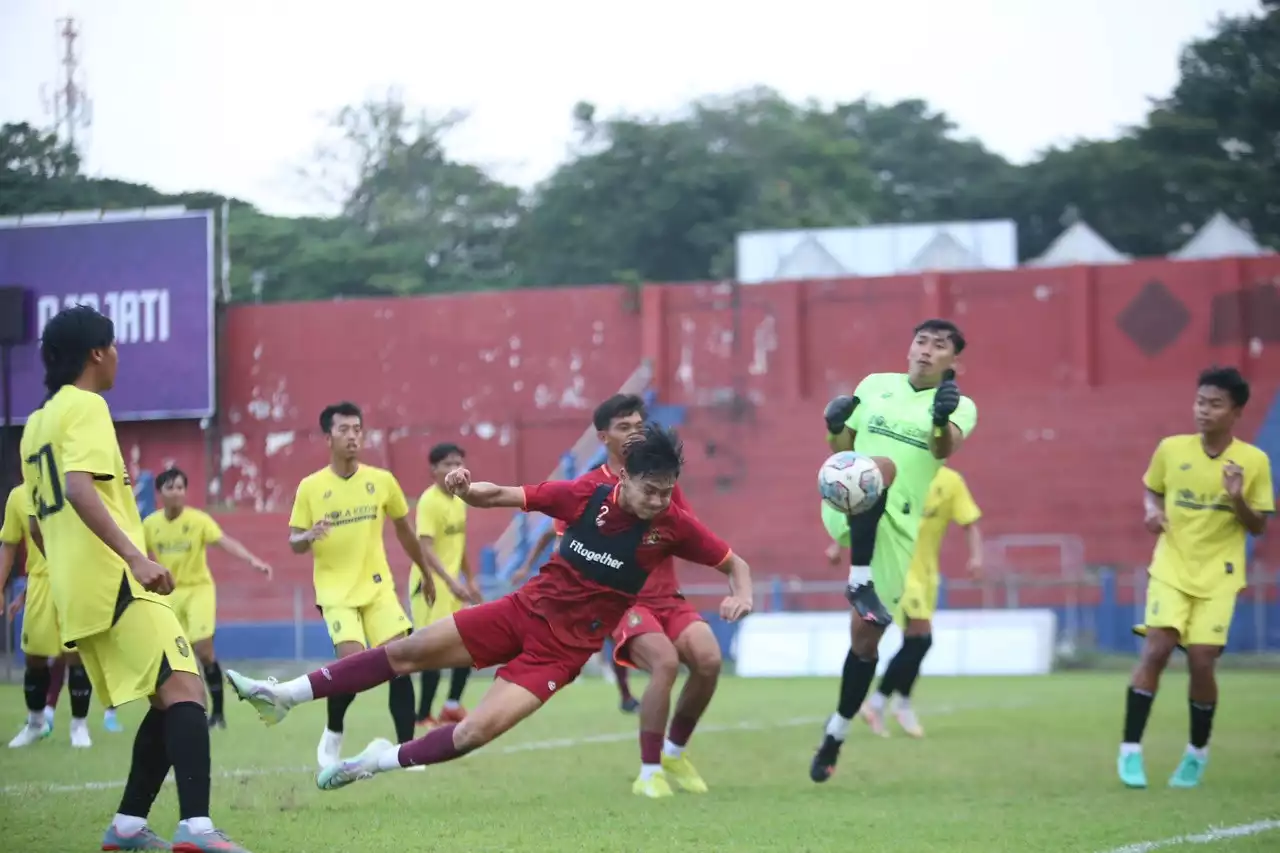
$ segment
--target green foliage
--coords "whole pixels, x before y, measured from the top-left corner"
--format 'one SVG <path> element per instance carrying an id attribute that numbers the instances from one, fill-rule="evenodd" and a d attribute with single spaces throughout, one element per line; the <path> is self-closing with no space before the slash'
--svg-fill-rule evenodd
<path id="1" fill-rule="evenodd" d="M 1154 103 L 1146 121 L 1112 141 L 1085 140 L 1047 150 L 1028 165 L 1014 166 L 973 139 L 961 138 L 949 118 L 919 99 L 883 105 L 865 99 L 831 106 L 792 103 L 767 87 L 696 101 L 676 116 L 599 115 L 593 104 L 581 102 L 572 109 L 575 145 L 567 161 L 529 194 L 447 155 L 447 135 L 466 118 L 460 112 L 437 118 L 409 109 L 395 91 L 337 112 L 304 177 L 341 212 L 333 217 L 276 218 L 232 199 L 232 299 L 292 300 L 443 292 L 520 286 L 717 279 L 732 275 L 735 236 L 743 231 L 965 219 L 1013 218 L 1018 226 L 1022 257 L 1037 256 L 1074 219 L 1083 218 L 1122 250 L 1138 256 L 1167 254 L 1219 209 L 1250 226 L 1263 243 L 1280 243 L 1280 0 L 1267 0 L 1258 14 L 1221 20 L 1212 35 L 1184 48 L 1180 82 L 1168 98 Z M 0 215 L 53 210 L 183 204 L 197 209 L 219 206 L 223 198 L 209 192 L 167 196 L 147 186 L 83 177 L 77 153 L 52 135 L 24 123 L 0 127 Z"/>

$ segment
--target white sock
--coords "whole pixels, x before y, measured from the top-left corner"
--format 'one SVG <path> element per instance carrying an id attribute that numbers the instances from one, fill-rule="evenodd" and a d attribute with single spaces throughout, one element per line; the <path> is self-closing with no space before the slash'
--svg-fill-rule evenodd
<path id="1" fill-rule="evenodd" d="M 658 773 L 660 773 L 662 769 L 660 764 L 642 764 L 639 778 L 643 780 L 648 780 Z"/>
<path id="2" fill-rule="evenodd" d="M 198 817 L 179 821 L 180 825 L 185 825 L 190 832 L 197 835 L 209 833 L 213 831 L 214 827 L 213 823 L 209 817 Z"/>
<path id="3" fill-rule="evenodd" d="M 1142 755 L 1142 748 L 1141 744 L 1135 743 L 1122 743 L 1120 749 L 1120 755 L 1125 756 L 1135 754 Z"/>
<path id="4" fill-rule="evenodd" d="M 832 715 L 828 722 L 825 733 L 839 741 L 844 741 L 846 738 L 851 725 L 851 720 L 842 717 L 837 713 Z"/>
<path id="5" fill-rule="evenodd" d="M 1208 747 L 1198 748 L 1188 744 L 1186 751 L 1187 753 L 1203 761 L 1207 761 L 1208 755 Z"/>
<path id="6" fill-rule="evenodd" d="M 399 758 L 400 747 L 397 746 L 390 749 L 385 750 L 378 755 L 376 763 L 377 771 L 380 772 L 402 769 Z"/>
<path id="7" fill-rule="evenodd" d="M 849 573 L 848 582 L 850 586 L 857 587 L 865 585 L 871 582 L 872 578 L 871 566 L 852 566 Z"/>
<path id="8" fill-rule="evenodd" d="M 886 701 L 886 696 L 877 690 L 873 692 L 868 700 L 868 703 L 872 709 L 878 712 L 883 711 Z"/>
<path id="9" fill-rule="evenodd" d="M 104 719 L 108 720 L 112 720 L 116 717 L 116 712 L 114 708 L 107 708 L 104 713 Z"/>
<path id="10" fill-rule="evenodd" d="M 87 728 L 87 719 L 83 718 L 72 718 L 71 723 L 71 727 L 78 729 L 83 728 Z"/>
<path id="11" fill-rule="evenodd" d="M 131 816 L 118 813 L 114 817 L 112 823 L 113 826 L 119 834 L 128 836 L 135 835 L 148 825 L 144 817 Z"/>
<path id="12" fill-rule="evenodd" d="M 51 706 L 46 706 L 43 712 L 44 719 L 51 721 L 55 718 L 56 710 Z"/>
<path id="13" fill-rule="evenodd" d="M 45 724 L 45 719 L 43 711 L 29 711 L 27 725 L 32 728 L 43 728 Z"/>
<path id="14" fill-rule="evenodd" d="M 275 685 L 275 691 L 277 695 L 285 699 L 290 706 L 314 700 L 314 696 L 309 678 L 306 675 Z"/>
<path id="15" fill-rule="evenodd" d="M 898 711 L 911 711 L 911 701 L 909 697 L 903 696 L 899 696 L 896 705 Z"/>
<path id="16" fill-rule="evenodd" d="M 666 756 L 675 759 L 682 758 L 685 747 L 676 744 L 669 739 L 664 740 L 663 753 Z"/>
<path id="17" fill-rule="evenodd" d="M 457 710 L 460 706 L 460 702 L 456 700 L 449 699 L 444 702 L 443 708 L 449 710 Z"/>

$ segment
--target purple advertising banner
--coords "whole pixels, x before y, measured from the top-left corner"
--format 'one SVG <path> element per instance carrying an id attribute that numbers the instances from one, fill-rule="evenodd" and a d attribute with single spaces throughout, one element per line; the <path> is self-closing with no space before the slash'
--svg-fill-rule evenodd
<path id="1" fill-rule="evenodd" d="M 116 421 L 199 418 L 214 412 L 213 218 L 210 212 L 193 212 L 153 218 L 59 222 L 0 223 L 0 286 L 16 285 L 30 290 L 35 323 L 33 340 L 13 350 L 13 414 L 19 424 L 44 401 L 45 393 L 38 341 L 46 323 L 63 308 L 78 304 L 89 304 L 114 320 L 119 366 L 115 387 L 105 395 Z"/>

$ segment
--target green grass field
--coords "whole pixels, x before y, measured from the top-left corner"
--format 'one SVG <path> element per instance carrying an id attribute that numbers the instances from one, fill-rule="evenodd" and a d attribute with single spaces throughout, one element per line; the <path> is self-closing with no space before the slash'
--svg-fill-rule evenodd
<path id="1" fill-rule="evenodd" d="M 711 787 L 708 794 L 647 802 L 629 794 L 638 763 L 634 718 L 617 712 L 614 689 L 596 679 L 573 687 L 511 735 L 462 761 L 416 773 L 391 773 L 331 794 L 314 789 L 312 762 L 324 715 L 323 702 L 300 709 L 275 730 L 263 727 L 247 705 L 229 701 L 229 730 L 214 732 L 214 820 L 255 853 L 452 851 L 813 851 L 989 853 L 1039 851 L 1137 853 L 1186 845 L 1230 853 L 1280 850 L 1280 699 L 1274 674 L 1225 673 L 1211 765 L 1201 789 L 1177 792 L 1164 786 L 1187 739 L 1185 680 L 1179 673 L 1168 676 L 1147 733 L 1147 766 L 1154 787 L 1146 791 L 1124 791 L 1113 776 L 1125 676 L 1082 673 L 1023 679 L 923 679 L 916 702 L 929 737 L 917 742 L 900 735 L 882 741 L 856 727 L 835 778 L 821 787 L 807 780 L 808 764 L 836 692 L 835 680 L 726 680 L 689 752 Z M 133 735 L 105 733 L 95 706 L 93 749 L 73 752 L 68 743 L 65 699 L 52 740 L 3 754 L 0 812 L 5 851 L 97 851 L 100 834 L 118 804 Z M 348 747 L 390 734 L 383 689 L 359 698 L 347 718 Z M 177 822 L 175 790 L 167 785 L 153 812 L 153 827 L 168 834 Z M 5 686 L 0 695 L 16 730 L 22 713 L 20 689 Z M 132 706 L 121 717 L 131 729 L 143 710 Z M 487 685 L 477 680 L 468 690 L 472 702 Z"/>

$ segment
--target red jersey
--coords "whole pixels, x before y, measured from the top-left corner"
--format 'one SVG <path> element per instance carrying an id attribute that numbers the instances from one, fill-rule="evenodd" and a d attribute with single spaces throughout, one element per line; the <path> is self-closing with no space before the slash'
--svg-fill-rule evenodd
<path id="1" fill-rule="evenodd" d="M 637 602 L 642 604 L 647 601 L 666 600 L 679 595 L 680 588 L 673 557 L 668 557 L 653 569 L 647 582 L 637 598 Z M 619 479 L 606 463 L 585 473 L 575 479 L 598 484 L 616 484 Z M 681 488 L 677 483 L 671 498 L 671 505 L 692 514 Z M 567 524 L 557 518 L 553 523 L 556 535 L 563 535 Z"/>
<path id="2" fill-rule="evenodd" d="M 559 639 L 567 645 L 595 650 L 635 602 L 637 597 L 586 578 L 562 557 L 558 548 L 538 573 L 514 593 L 531 610 L 546 619 Z M 724 563 L 732 552 L 726 543 L 707 529 L 693 514 L 674 500 L 667 510 L 650 520 L 635 555 L 640 569 L 649 574 L 676 557 L 714 568 Z M 602 481 L 585 476 L 571 481 L 551 481 L 524 487 L 525 511 L 539 512 L 570 525 L 579 521 Z M 603 536 L 618 535 L 645 523 L 618 505 L 616 485 L 602 504 L 594 525 Z"/>

